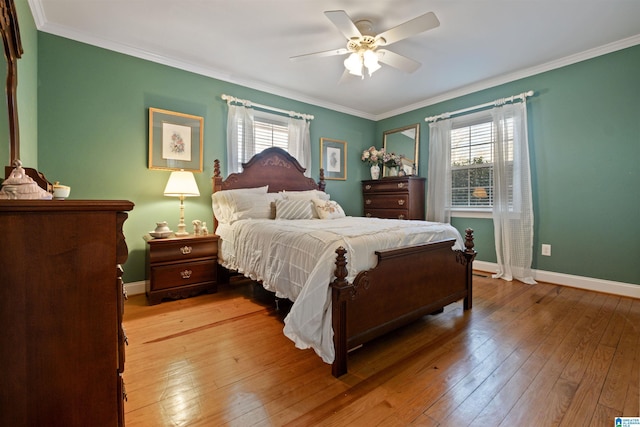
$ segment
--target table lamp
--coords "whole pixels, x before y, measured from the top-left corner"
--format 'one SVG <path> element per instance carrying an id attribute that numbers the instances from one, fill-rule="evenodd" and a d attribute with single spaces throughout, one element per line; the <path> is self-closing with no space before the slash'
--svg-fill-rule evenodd
<path id="1" fill-rule="evenodd" d="M 198 187 L 192 172 L 181 170 L 179 171 L 173 171 L 170 176 L 164 191 L 165 196 L 180 197 L 180 221 L 178 225 L 178 229 L 174 234 L 177 236 L 185 236 L 189 234 L 186 230 L 186 226 L 184 222 L 184 197 L 200 196 Z"/>

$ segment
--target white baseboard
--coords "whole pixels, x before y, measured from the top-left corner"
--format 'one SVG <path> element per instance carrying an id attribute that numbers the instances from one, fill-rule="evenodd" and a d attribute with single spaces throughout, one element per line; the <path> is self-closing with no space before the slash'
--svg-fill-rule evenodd
<path id="1" fill-rule="evenodd" d="M 566 274 L 539 270 L 533 270 L 533 276 L 535 280 L 543 282 L 562 285 L 593 291 L 640 299 L 640 285 L 626 283 Z M 473 261 L 474 270 L 495 273 L 498 269 L 497 264 L 495 263 L 480 261 Z"/>
<path id="2" fill-rule="evenodd" d="M 594 291 L 617 295 L 640 299 L 640 285 L 626 283 L 566 274 L 539 270 L 533 270 L 533 275 L 536 280 L 548 283 L 556 284 Z M 145 281 L 130 282 L 124 285 L 128 296 L 136 295 L 145 293 Z M 497 272 L 497 264 L 489 262 L 479 261 L 475 260 L 473 264 L 475 270 L 492 273 Z"/>
<path id="3" fill-rule="evenodd" d="M 133 282 L 124 284 L 124 287 L 128 296 L 131 296 L 145 293 L 145 281 L 136 281 L 138 282 Z"/>

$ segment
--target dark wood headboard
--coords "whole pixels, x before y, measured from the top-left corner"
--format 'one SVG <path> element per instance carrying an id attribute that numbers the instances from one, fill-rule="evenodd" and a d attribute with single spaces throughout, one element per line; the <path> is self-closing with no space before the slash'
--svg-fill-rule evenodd
<path id="1" fill-rule="evenodd" d="M 224 180 L 220 173 L 220 162 L 216 159 L 214 163 L 214 175 L 212 179 L 213 192 L 232 189 L 257 187 L 269 185 L 269 192 L 290 191 L 299 191 L 316 189 L 324 191 L 325 185 L 323 169 L 320 169 L 320 176 L 318 184 L 311 178 L 304 176 L 305 170 L 293 156 L 278 147 L 271 147 L 253 156 L 247 163 L 242 163 L 243 171 L 239 173 L 232 173 Z"/>

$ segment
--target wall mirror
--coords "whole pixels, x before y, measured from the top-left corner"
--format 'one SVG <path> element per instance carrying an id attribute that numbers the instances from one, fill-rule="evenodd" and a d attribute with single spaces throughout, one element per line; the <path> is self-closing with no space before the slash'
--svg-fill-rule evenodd
<path id="1" fill-rule="evenodd" d="M 19 138 L 17 104 L 16 98 L 17 84 L 17 61 L 23 53 L 22 48 L 16 10 L 15 5 L 13 0 L 0 0 L 0 11 L 2 18 L 0 21 L 0 33 L 2 37 L 7 68 L 6 81 L 6 87 L 10 149 L 10 160 L 19 159 Z"/>
<path id="2" fill-rule="evenodd" d="M 384 131 L 383 136 L 383 146 L 385 151 L 394 153 L 403 156 L 402 162 L 403 162 L 402 168 L 406 175 L 418 174 L 419 135 L 419 124 L 413 124 L 405 127 Z"/>

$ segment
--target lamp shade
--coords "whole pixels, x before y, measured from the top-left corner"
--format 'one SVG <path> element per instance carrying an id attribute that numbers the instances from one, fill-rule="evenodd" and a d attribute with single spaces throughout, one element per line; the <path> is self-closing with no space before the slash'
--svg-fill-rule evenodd
<path id="1" fill-rule="evenodd" d="M 164 190 L 164 196 L 173 196 L 177 197 L 182 196 L 187 197 L 200 195 L 198 187 L 192 172 L 180 170 L 182 171 L 173 171 L 171 174 Z"/>
<path id="2" fill-rule="evenodd" d="M 478 198 L 486 198 L 489 196 L 488 195 L 484 187 L 476 187 L 472 193 L 472 196 Z"/>

